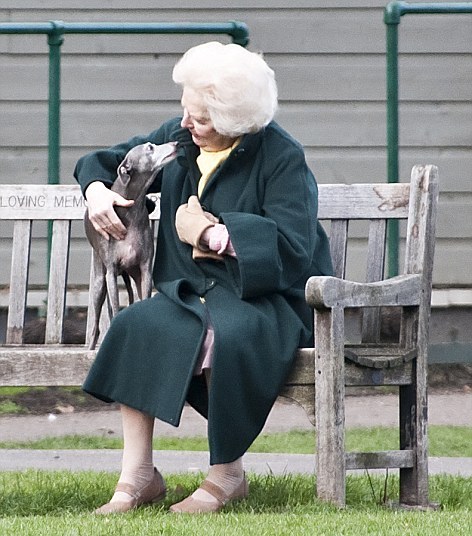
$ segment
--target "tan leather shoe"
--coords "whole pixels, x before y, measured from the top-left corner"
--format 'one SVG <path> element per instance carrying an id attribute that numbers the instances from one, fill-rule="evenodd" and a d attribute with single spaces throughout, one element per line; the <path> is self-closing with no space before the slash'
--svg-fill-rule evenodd
<path id="1" fill-rule="evenodd" d="M 215 513 L 219 511 L 230 501 L 246 498 L 248 495 L 249 487 L 245 476 L 240 485 L 230 495 L 226 495 L 224 491 L 219 486 L 208 480 L 204 480 L 200 487 L 214 497 L 216 501 L 209 502 L 198 500 L 190 496 L 182 501 L 171 506 L 170 511 L 174 513 L 199 514 L 202 513 Z"/>
<path id="2" fill-rule="evenodd" d="M 166 495 L 166 486 L 162 476 L 154 467 L 154 472 L 153 479 L 147 484 L 140 489 L 136 489 L 136 487 L 126 483 L 118 483 L 116 487 L 115 491 L 125 492 L 131 496 L 130 501 L 116 501 L 107 503 L 94 511 L 95 514 L 102 514 L 124 513 L 139 507 L 140 505 L 155 503 L 162 501 Z"/>

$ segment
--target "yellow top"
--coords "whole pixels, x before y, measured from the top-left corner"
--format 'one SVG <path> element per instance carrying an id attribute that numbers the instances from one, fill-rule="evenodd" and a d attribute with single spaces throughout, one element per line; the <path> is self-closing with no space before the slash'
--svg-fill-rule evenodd
<path id="1" fill-rule="evenodd" d="M 235 140 L 232 146 L 220 151 L 206 151 L 203 149 L 200 150 L 200 154 L 197 158 L 196 161 L 201 173 L 201 177 L 198 184 L 198 196 L 200 197 L 209 179 L 214 172 L 226 159 L 234 148 L 239 144 L 240 138 Z"/>

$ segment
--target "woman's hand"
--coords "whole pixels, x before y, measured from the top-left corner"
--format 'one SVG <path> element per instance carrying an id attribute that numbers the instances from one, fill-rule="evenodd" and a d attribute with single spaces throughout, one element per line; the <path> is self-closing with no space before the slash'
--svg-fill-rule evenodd
<path id="1" fill-rule="evenodd" d="M 123 239 L 126 235 L 126 228 L 117 215 L 113 207 L 115 206 L 129 207 L 134 204 L 134 200 L 127 200 L 117 193 L 109 189 L 101 181 L 94 181 L 87 188 L 85 194 L 87 202 L 89 218 L 95 230 L 107 240 L 111 237 L 117 240 Z"/>
<path id="2" fill-rule="evenodd" d="M 205 230 L 215 225 L 217 218 L 211 214 L 204 211 L 199 202 L 197 196 L 190 196 L 187 203 L 182 205 L 177 209 L 175 223 L 177 232 L 180 240 L 197 248 L 201 247 L 200 239 Z"/>

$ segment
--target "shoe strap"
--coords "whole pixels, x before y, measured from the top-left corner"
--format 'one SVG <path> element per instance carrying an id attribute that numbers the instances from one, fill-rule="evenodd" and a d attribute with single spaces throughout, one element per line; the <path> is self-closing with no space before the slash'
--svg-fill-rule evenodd
<path id="1" fill-rule="evenodd" d="M 128 483 L 122 482 L 118 482 L 117 486 L 116 484 L 115 492 L 122 492 L 126 493 L 132 497 L 135 498 L 136 494 L 137 496 L 138 491 L 135 486 L 132 485 Z"/>
<path id="2" fill-rule="evenodd" d="M 209 480 L 205 479 L 200 486 L 200 488 L 207 492 L 211 495 L 223 505 L 228 501 L 228 496 L 221 487 Z"/>

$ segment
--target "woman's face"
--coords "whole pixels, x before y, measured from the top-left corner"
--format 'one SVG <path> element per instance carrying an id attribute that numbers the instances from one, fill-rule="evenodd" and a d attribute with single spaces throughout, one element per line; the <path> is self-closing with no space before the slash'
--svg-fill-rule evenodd
<path id="1" fill-rule="evenodd" d="M 225 149 L 229 147 L 233 144 L 235 138 L 231 138 L 220 134 L 215 130 L 207 111 L 199 94 L 190 88 L 184 87 L 182 95 L 181 104 L 183 108 L 183 117 L 180 125 L 190 131 L 194 143 L 201 148 L 207 151 L 217 151 Z"/>

